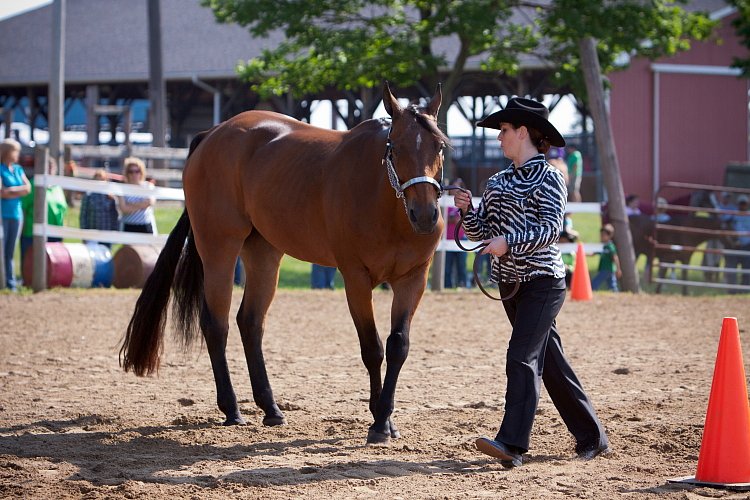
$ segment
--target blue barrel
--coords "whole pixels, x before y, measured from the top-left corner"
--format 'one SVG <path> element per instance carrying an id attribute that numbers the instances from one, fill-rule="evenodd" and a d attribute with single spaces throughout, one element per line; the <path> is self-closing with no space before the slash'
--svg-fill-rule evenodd
<path id="1" fill-rule="evenodd" d="M 110 287 L 112 283 L 114 269 L 112 253 L 107 246 L 93 242 L 86 243 L 93 265 L 94 269 L 91 287 Z"/>

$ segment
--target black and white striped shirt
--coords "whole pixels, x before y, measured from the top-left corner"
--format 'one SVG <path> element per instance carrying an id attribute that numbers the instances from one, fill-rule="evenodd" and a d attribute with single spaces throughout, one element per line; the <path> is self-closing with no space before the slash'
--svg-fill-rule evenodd
<path id="1" fill-rule="evenodd" d="M 506 169 L 494 175 L 489 180 L 478 209 L 471 207 L 465 217 L 463 226 L 469 240 L 480 241 L 504 235 L 508 243 L 509 252 L 515 259 L 518 270 L 518 279 L 514 275 L 510 262 L 491 255 L 492 267 L 491 277 L 493 282 L 512 282 L 517 279 L 524 282 L 543 277 L 561 278 L 565 276 L 565 270 L 557 243 L 562 229 L 567 197 L 567 189 L 562 173 L 546 162 L 544 155 L 538 154 L 519 167 L 512 164 Z"/>

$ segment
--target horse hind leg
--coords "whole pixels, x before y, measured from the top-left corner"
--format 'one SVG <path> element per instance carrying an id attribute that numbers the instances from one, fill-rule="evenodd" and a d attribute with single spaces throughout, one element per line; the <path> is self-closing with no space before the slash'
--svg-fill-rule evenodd
<path id="1" fill-rule="evenodd" d="M 265 413 L 263 424 L 267 426 L 282 425 L 286 423 L 285 418 L 275 401 L 267 373 L 262 348 L 265 316 L 274 296 L 278 281 L 280 261 L 283 254 L 271 245 L 257 233 L 252 233 L 243 246 L 242 256 L 246 274 L 246 283 L 242 302 L 237 318 L 253 392 L 254 401 Z"/>
<path id="2" fill-rule="evenodd" d="M 203 263 L 205 296 L 200 318 L 201 329 L 205 340 L 211 363 L 217 391 L 217 405 L 226 417 L 224 425 L 241 425 L 246 423 L 240 413 L 235 393 L 232 385 L 226 355 L 226 348 L 228 332 L 228 320 L 231 303 L 235 262 L 239 251 L 239 242 L 235 248 L 227 239 L 223 243 L 213 242 L 215 246 L 203 249 L 201 256 Z"/>

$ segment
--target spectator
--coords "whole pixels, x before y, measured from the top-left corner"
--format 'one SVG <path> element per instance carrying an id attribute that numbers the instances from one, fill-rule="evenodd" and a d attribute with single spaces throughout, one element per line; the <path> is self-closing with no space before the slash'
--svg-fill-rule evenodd
<path id="1" fill-rule="evenodd" d="M 86 193 L 81 201 L 79 222 L 82 229 L 92 229 L 106 231 L 114 231 L 118 230 L 118 215 L 116 198 L 112 194 L 98 193 Z M 92 179 L 105 182 L 108 180 L 105 169 L 96 169 Z M 112 243 L 100 243 L 110 248 Z"/>
<path id="2" fill-rule="evenodd" d="M 121 221 L 123 226 L 122 230 L 128 232 L 150 233 L 154 234 L 156 229 L 154 223 L 153 206 L 155 202 L 154 198 L 150 197 L 132 196 L 127 195 L 119 198 L 119 208 L 122 215 Z M 124 160 L 123 174 L 127 183 L 144 187 L 152 187 L 145 179 L 146 175 L 146 170 L 144 162 L 138 158 L 133 157 L 129 157 Z"/>
<path id="3" fill-rule="evenodd" d="M 568 187 L 568 192 L 569 200 L 573 202 L 581 202 L 582 198 L 580 192 L 583 170 L 583 161 L 581 153 L 578 151 L 577 147 L 569 143 L 566 148 L 567 153 L 566 162 L 568 169 L 568 176 L 569 180 Z"/>
<path id="4" fill-rule="evenodd" d="M 592 290 L 598 290 L 602 284 L 606 284 L 607 288 L 615 292 L 619 291 L 617 279 L 621 277 L 621 270 L 619 260 L 614 243 L 612 239 L 614 235 L 614 227 L 610 224 L 605 224 L 600 231 L 600 238 L 603 245 L 598 271 L 592 281 Z"/>
<path id="5" fill-rule="evenodd" d="M 47 217 L 47 224 L 53 226 L 63 226 L 68 208 L 65 193 L 61 187 L 56 185 L 47 186 L 46 193 Z M 21 262 L 24 261 L 26 253 L 32 247 L 33 241 L 34 205 L 34 194 L 35 188 L 32 182 L 30 193 L 23 197 L 21 201 L 24 219 L 20 244 L 21 250 Z M 55 175 L 58 173 L 56 160 L 50 157 L 48 164 L 48 175 Z M 47 242 L 61 242 L 63 238 L 57 237 L 47 236 Z"/>
<path id="6" fill-rule="evenodd" d="M 662 197 L 658 197 L 656 201 L 656 209 L 653 218 L 657 223 L 662 224 L 668 223 L 671 219 L 671 215 L 667 211 L 668 201 Z"/>
<path id="7" fill-rule="evenodd" d="M 319 265 L 312 263 L 311 284 L 312 289 L 325 289 L 334 290 L 334 281 L 337 268 Z"/>
<path id="8" fill-rule="evenodd" d="M 631 194 L 626 197 L 626 201 L 625 212 L 628 217 L 635 215 L 641 215 L 640 203 L 640 199 L 636 194 Z"/>
<path id="9" fill-rule="evenodd" d="M 5 286 L 12 291 L 17 291 L 17 282 L 15 278 L 14 253 L 21 230 L 23 218 L 23 212 L 21 202 L 21 198 L 29 193 L 31 189 L 31 185 L 22 168 L 18 163 L 21 149 L 20 143 L 12 139 L 4 139 L 0 145 L 0 207 L 2 214 L 2 226 L 4 237 L 4 254 Z"/>
<path id="10" fill-rule="evenodd" d="M 573 222 L 570 214 L 566 212 L 563 222 L 563 228 L 560 234 L 559 243 L 574 243 L 578 242 L 579 234 L 573 227 Z M 561 250 L 562 261 L 565 267 L 565 278 L 566 288 L 568 288 L 569 290 L 572 279 L 572 274 L 574 270 L 575 256 L 576 256 L 575 252 L 565 251 Z"/>
<path id="11" fill-rule="evenodd" d="M 737 200 L 737 210 L 744 213 L 738 215 L 734 215 L 732 221 L 732 230 L 739 231 L 749 233 L 734 237 L 730 248 L 750 253 L 750 201 L 747 195 L 740 195 Z M 737 273 L 733 272 L 739 266 L 746 272 L 742 273 L 741 285 L 750 285 L 750 255 L 735 255 L 727 254 L 725 258 L 727 270 L 725 273 L 727 283 L 732 285 L 738 282 Z M 739 293 L 739 290 L 730 290 L 730 293 Z"/>
<path id="12" fill-rule="evenodd" d="M 722 255 L 721 251 L 725 249 L 728 241 L 724 236 L 720 238 L 712 238 L 706 241 L 706 250 L 703 254 L 701 265 L 705 267 L 716 268 L 721 268 Z M 732 202 L 732 198 L 730 192 L 720 192 L 717 198 L 715 191 L 709 195 L 709 200 L 713 208 L 721 210 L 737 210 L 736 205 Z M 722 229 L 731 229 L 733 217 L 731 214 L 713 214 L 710 216 L 719 220 Z M 707 282 L 716 282 L 720 281 L 720 271 L 707 270 L 703 272 Z"/>
<path id="13" fill-rule="evenodd" d="M 447 251 L 445 254 L 445 267 L 444 288 L 453 288 L 466 285 L 466 268 L 467 254 L 462 251 Z M 462 240 L 466 239 L 463 228 L 459 226 L 460 218 L 460 210 L 453 206 L 447 208 L 446 238 L 453 241 L 456 229 L 458 229 L 458 237 Z M 457 178 L 451 184 L 461 187 L 465 187 L 462 178 Z M 455 190 L 448 193 L 452 195 Z"/>
<path id="14" fill-rule="evenodd" d="M 566 186 L 569 184 L 569 180 L 568 167 L 565 161 L 560 156 L 548 160 L 549 164 L 559 170 L 563 175 Z"/>

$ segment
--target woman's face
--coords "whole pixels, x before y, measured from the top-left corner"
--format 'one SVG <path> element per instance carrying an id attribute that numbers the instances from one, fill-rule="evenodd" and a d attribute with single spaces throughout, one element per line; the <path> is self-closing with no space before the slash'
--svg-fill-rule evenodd
<path id="1" fill-rule="evenodd" d="M 136 165 L 132 164 L 127 167 L 126 172 L 126 179 L 128 183 L 136 184 L 140 184 L 142 175 L 141 169 Z"/>
<path id="2" fill-rule="evenodd" d="M 12 150 L 8 151 L 3 159 L 3 163 L 6 163 L 7 165 L 11 165 L 19 162 L 20 154 L 20 150 L 16 149 L 10 149 Z"/>
<path id="3" fill-rule="evenodd" d="M 498 135 L 498 141 L 500 141 L 500 146 L 505 156 L 510 159 L 515 161 L 520 150 L 522 142 L 519 135 L 523 127 L 519 127 L 518 129 L 514 129 L 510 123 L 500 123 L 500 131 Z"/>

